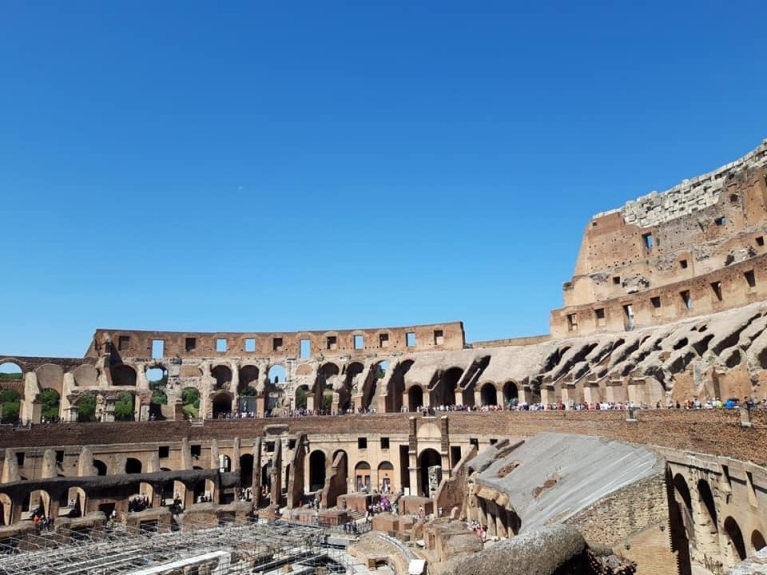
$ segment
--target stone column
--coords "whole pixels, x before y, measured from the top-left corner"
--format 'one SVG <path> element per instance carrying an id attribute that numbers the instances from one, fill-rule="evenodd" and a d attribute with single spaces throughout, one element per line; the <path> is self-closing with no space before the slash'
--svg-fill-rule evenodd
<path id="1" fill-rule="evenodd" d="M 409 471 L 411 495 L 420 495 L 420 475 L 418 466 L 417 451 L 418 447 L 417 436 L 417 418 L 412 416 L 409 419 Z"/>

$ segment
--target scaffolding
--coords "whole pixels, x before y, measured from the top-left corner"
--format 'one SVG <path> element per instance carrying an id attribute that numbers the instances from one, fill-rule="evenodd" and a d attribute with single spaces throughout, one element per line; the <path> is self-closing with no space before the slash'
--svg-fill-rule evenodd
<path id="1" fill-rule="evenodd" d="M 290 565 L 293 574 L 350 574 L 357 562 L 341 550 L 334 548 L 328 532 L 321 528 L 279 521 L 261 522 L 254 520 L 246 523 L 225 523 L 216 527 L 184 524 L 184 530 L 164 533 L 127 529 L 122 523 L 115 527 L 94 528 L 86 532 L 63 529 L 35 534 L 26 534 L 20 538 L 8 538 L 0 541 L 0 575 L 151 575 L 173 575 L 194 572 L 222 575 L 260 574 L 269 575 L 285 572 L 286 565 Z"/>

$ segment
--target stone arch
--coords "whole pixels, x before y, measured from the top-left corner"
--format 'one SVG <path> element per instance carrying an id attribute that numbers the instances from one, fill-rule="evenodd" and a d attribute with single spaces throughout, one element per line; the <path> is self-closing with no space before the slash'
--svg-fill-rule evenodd
<path id="1" fill-rule="evenodd" d="M 65 514 L 71 518 L 81 517 L 87 514 L 87 508 L 88 498 L 87 493 L 82 487 L 74 486 L 62 491 L 60 505 L 60 514 Z"/>
<path id="2" fill-rule="evenodd" d="M 354 472 L 355 476 L 355 490 L 358 492 L 372 492 L 371 477 L 371 467 L 369 463 L 365 461 L 360 461 L 355 466 Z"/>
<path id="3" fill-rule="evenodd" d="M 497 395 L 497 391 L 496 386 L 492 383 L 489 382 L 484 384 L 481 388 L 480 392 L 481 398 L 481 402 L 482 406 L 498 406 Z"/>
<path id="4" fill-rule="evenodd" d="M 96 470 L 96 474 L 99 476 L 106 476 L 108 473 L 108 469 L 106 464 L 103 460 L 95 459 L 93 461 L 93 465 Z"/>
<path id="5" fill-rule="evenodd" d="M 41 417 L 47 420 L 56 419 L 60 418 L 61 402 L 61 395 L 56 389 L 50 388 L 43 388 L 37 397 L 37 401 L 41 403 Z"/>
<path id="6" fill-rule="evenodd" d="M 431 393 L 430 404 L 435 407 L 442 405 L 448 406 L 456 404 L 456 387 L 463 373 L 463 369 L 459 367 L 451 367 L 443 372 L 439 378 L 438 382 Z"/>
<path id="7" fill-rule="evenodd" d="M 419 494 L 429 498 L 432 494 L 432 491 L 429 480 L 429 467 L 441 466 L 441 457 L 438 451 L 431 448 L 427 448 L 422 450 L 418 457 L 418 466 L 420 474 L 420 482 L 419 486 L 420 490 Z"/>
<path id="8" fill-rule="evenodd" d="M 325 452 L 321 450 L 314 450 L 310 455 L 308 459 L 309 465 L 309 491 L 315 491 L 322 490 L 326 480 L 327 462 Z"/>
<path id="9" fill-rule="evenodd" d="M 142 464 L 140 460 L 136 458 L 127 458 L 125 466 L 125 474 L 138 474 L 142 473 Z"/>
<path id="10" fill-rule="evenodd" d="M 223 391 L 216 394 L 212 397 L 212 412 L 213 418 L 229 414 L 231 411 L 233 398 L 232 394 L 226 391 Z"/>
<path id="11" fill-rule="evenodd" d="M 294 406 L 295 409 L 307 409 L 307 398 L 309 394 L 309 386 L 306 384 L 297 386 L 295 391 Z"/>
<path id="12" fill-rule="evenodd" d="M 373 404 L 375 396 L 379 393 L 379 384 L 385 379 L 389 364 L 388 360 L 382 360 L 377 362 L 373 365 L 360 390 L 362 408 L 366 410 L 374 406 Z"/>
<path id="13" fill-rule="evenodd" d="M 242 488 L 247 488 L 252 486 L 253 480 L 254 458 L 253 454 L 247 453 L 240 456 L 239 464 L 240 476 L 240 484 Z"/>
<path id="14" fill-rule="evenodd" d="M 508 381 L 503 384 L 503 398 L 505 406 L 513 406 L 519 402 L 519 387 L 517 383 L 511 380 Z"/>
<path id="15" fill-rule="evenodd" d="M 275 364 L 270 366 L 267 374 L 269 382 L 274 385 L 286 382 L 287 377 L 287 373 L 284 366 L 280 364 Z"/>
<path id="16" fill-rule="evenodd" d="M 224 454 L 219 454 L 219 471 L 223 473 L 229 473 L 231 470 L 231 459 L 228 455 Z"/>
<path id="17" fill-rule="evenodd" d="M 99 415 L 97 412 L 98 398 L 98 394 L 92 391 L 86 393 L 78 398 L 73 403 L 78 408 L 77 421 L 81 423 L 86 422 L 93 422 L 98 421 Z"/>
<path id="18" fill-rule="evenodd" d="M 239 381 L 236 393 L 241 394 L 248 388 L 258 389 L 259 383 L 260 369 L 254 365 L 249 364 L 241 367 L 239 371 Z"/>
<path id="19" fill-rule="evenodd" d="M 216 379 L 215 387 L 217 390 L 226 389 L 228 390 L 233 378 L 232 370 L 228 365 L 220 364 L 211 368 L 211 376 Z"/>
<path id="20" fill-rule="evenodd" d="M 121 364 L 116 366 L 115 366 L 110 369 L 111 373 L 112 385 L 117 386 L 136 386 L 137 380 L 137 372 L 132 366 L 125 364 Z"/>
<path id="21" fill-rule="evenodd" d="M 43 489 L 34 489 L 27 494 L 24 499 L 22 505 L 22 513 L 26 512 L 29 514 L 27 518 L 32 518 L 36 510 L 44 516 L 48 517 L 51 510 L 51 496 L 49 492 Z"/>
<path id="22" fill-rule="evenodd" d="M 380 462 L 377 469 L 378 473 L 378 489 L 384 493 L 391 493 L 394 489 L 394 465 L 390 462 L 385 460 Z"/>
<path id="23" fill-rule="evenodd" d="M 704 479 L 700 479 L 697 484 L 697 491 L 701 502 L 703 503 L 708 515 L 709 523 L 714 532 L 718 531 L 716 504 L 712 491 L 708 482 Z"/>
<path id="24" fill-rule="evenodd" d="M 7 526 L 12 523 L 13 513 L 13 501 L 11 497 L 5 493 L 0 493 L 0 526 Z"/>
<path id="25" fill-rule="evenodd" d="M 759 530 L 754 530 L 751 535 L 751 546 L 754 552 L 758 551 L 766 547 L 767 547 L 767 543 L 765 542 L 765 538 Z"/>
<path id="26" fill-rule="evenodd" d="M 410 412 L 416 411 L 424 405 L 423 399 L 423 389 L 418 385 L 412 385 L 408 390 L 408 403 Z"/>
<path id="27" fill-rule="evenodd" d="M 61 366 L 49 363 L 42 365 L 35 370 L 35 372 L 39 386 L 42 390 L 49 389 L 55 390 L 61 397 L 62 392 L 64 371 Z"/>
<path id="28" fill-rule="evenodd" d="M 746 558 L 746 551 L 745 544 L 741 530 L 736 520 L 731 515 L 724 520 L 723 527 L 728 539 L 734 554 L 732 554 L 732 563 L 736 563 L 742 561 Z"/>
<path id="29" fill-rule="evenodd" d="M 99 385 L 98 376 L 98 370 L 93 366 L 89 364 L 82 364 L 72 371 L 72 375 L 75 385 L 82 387 L 95 387 Z"/>
<path id="30" fill-rule="evenodd" d="M 136 409 L 136 397 L 135 393 L 126 391 L 119 395 L 115 404 L 115 408 L 114 415 L 115 421 L 133 421 L 137 418 L 135 417 Z"/>
<path id="31" fill-rule="evenodd" d="M 388 386 L 386 392 L 386 412 L 397 412 L 402 409 L 404 398 L 406 394 L 406 387 L 405 376 L 415 362 L 411 359 L 407 359 L 395 364 L 391 375 L 388 379 Z"/>
<path id="32" fill-rule="evenodd" d="M 182 404 L 182 411 L 185 417 L 191 419 L 198 419 L 202 417 L 203 413 L 201 409 L 202 405 L 202 395 L 196 386 L 186 386 L 181 391 L 180 397 Z"/>
<path id="33" fill-rule="evenodd" d="M 674 495 L 680 510 L 687 538 L 691 542 L 695 542 L 694 532 L 694 528 L 692 510 L 692 502 L 689 488 L 685 479 L 681 474 L 677 474 L 673 477 Z"/>
<path id="34" fill-rule="evenodd" d="M 24 378 L 24 372 L 22 366 L 14 360 L 2 360 L 0 363 L 0 382 L 5 381 L 18 381 L 23 382 Z"/>

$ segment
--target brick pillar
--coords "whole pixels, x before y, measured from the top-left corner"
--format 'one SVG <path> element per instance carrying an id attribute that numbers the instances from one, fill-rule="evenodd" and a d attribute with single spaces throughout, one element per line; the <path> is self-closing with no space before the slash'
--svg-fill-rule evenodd
<path id="1" fill-rule="evenodd" d="M 409 419 L 409 471 L 411 495 L 420 495 L 420 481 L 417 456 L 417 418 L 411 416 Z"/>
<path id="2" fill-rule="evenodd" d="M 445 415 L 440 418 L 441 446 L 440 450 L 442 473 L 443 478 L 449 478 L 451 475 L 451 469 L 449 455 L 450 449 L 449 426 L 448 416 Z"/>

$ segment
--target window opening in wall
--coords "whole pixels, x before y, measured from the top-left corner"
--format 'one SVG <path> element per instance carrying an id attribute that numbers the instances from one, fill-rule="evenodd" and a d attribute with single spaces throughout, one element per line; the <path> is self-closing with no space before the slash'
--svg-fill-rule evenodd
<path id="1" fill-rule="evenodd" d="M 434 344 L 437 345 L 443 345 L 444 343 L 444 334 L 443 330 L 434 330 Z"/>
<path id="2" fill-rule="evenodd" d="M 416 334 L 413 332 L 407 332 L 406 335 L 406 346 L 409 347 L 415 347 L 416 345 Z"/>
<path id="3" fill-rule="evenodd" d="M 63 464 L 64 460 L 64 456 L 65 452 L 62 450 L 57 450 L 56 453 L 56 463 L 59 464 Z"/>
<path id="4" fill-rule="evenodd" d="M 227 344 L 227 340 L 224 338 L 217 338 L 216 341 L 216 352 L 222 353 L 227 351 L 228 347 Z"/>
<path id="5" fill-rule="evenodd" d="M 389 335 L 387 334 L 379 334 L 379 347 L 384 348 L 384 347 L 388 347 L 389 343 Z"/>
<path id="6" fill-rule="evenodd" d="M 295 449 L 296 445 L 296 439 L 289 439 L 288 444 L 288 449 L 293 450 L 291 449 Z"/>
<path id="7" fill-rule="evenodd" d="M 306 359 L 311 357 L 311 344 L 310 340 L 306 339 L 301 339 L 300 342 L 299 357 L 302 359 Z"/>
<path id="8" fill-rule="evenodd" d="M 470 445 L 476 446 L 478 450 L 479 447 L 479 442 L 477 438 L 470 438 L 469 441 Z"/>
<path id="9" fill-rule="evenodd" d="M 273 351 L 282 351 L 283 345 L 283 338 L 273 338 Z"/>
<path id="10" fill-rule="evenodd" d="M 362 335 L 354 335 L 353 338 L 353 343 L 354 349 L 358 350 L 364 348 L 364 336 Z"/>
<path id="11" fill-rule="evenodd" d="M 164 357 L 164 340 L 152 340 L 151 351 L 151 357 L 154 359 L 159 359 Z"/>
<path id="12" fill-rule="evenodd" d="M 680 296 L 686 309 L 688 309 L 688 310 L 692 308 L 692 302 L 689 290 L 685 290 L 681 292 L 680 291 Z"/>
<path id="13" fill-rule="evenodd" d="M 646 233 L 642 235 L 643 242 L 646 249 L 652 249 L 654 245 L 653 237 L 652 233 Z"/>
<path id="14" fill-rule="evenodd" d="M 497 444 L 498 440 L 495 438 L 490 438 L 489 440 L 489 444 L 492 445 L 493 445 Z"/>
<path id="15" fill-rule="evenodd" d="M 760 236 L 755 238 L 756 244 L 761 247 L 762 246 L 764 246 L 764 240 L 763 236 Z"/>
<path id="16" fill-rule="evenodd" d="M 731 203 L 737 203 L 739 199 L 739 198 L 738 194 L 732 193 L 734 194 L 730 194 L 729 199 Z"/>
<path id="17" fill-rule="evenodd" d="M 682 269 L 686 269 L 688 267 L 688 263 L 686 259 L 683 259 L 679 262 L 681 270 Z"/>
<path id="18" fill-rule="evenodd" d="M 367 438 L 358 438 L 358 447 L 359 449 L 363 449 L 367 448 Z"/>
<path id="19" fill-rule="evenodd" d="M 128 349 L 130 344 L 130 337 L 128 336 L 119 336 L 118 341 L 118 349 L 119 351 L 123 351 Z"/>
<path id="20" fill-rule="evenodd" d="M 722 296 L 721 282 L 716 281 L 718 282 L 712 282 L 710 285 L 717 301 L 722 301 L 723 297 Z"/>
<path id="21" fill-rule="evenodd" d="M 199 458 L 201 455 L 201 445 L 191 445 L 190 447 L 191 455 L 192 457 Z"/>
<path id="22" fill-rule="evenodd" d="M 326 340 L 326 349 L 329 350 L 336 350 L 337 348 L 337 336 L 328 336 Z"/>
<path id="23" fill-rule="evenodd" d="M 577 316 L 576 312 L 571 314 L 567 314 L 567 319 L 568 331 L 573 331 L 577 330 L 578 326 L 577 321 Z"/>
<path id="24" fill-rule="evenodd" d="M 24 465 L 25 457 L 25 453 L 23 452 L 18 452 L 16 453 L 17 465 L 20 466 L 20 467 Z"/>
<path id="25" fill-rule="evenodd" d="M 255 352 L 256 350 L 256 342 L 255 338 L 246 338 L 245 341 L 245 347 L 244 351 L 250 353 Z"/>
<path id="26" fill-rule="evenodd" d="M 651 304 L 652 305 L 654 309 L 660 309 L 661 307 L 661 299 L 659 296 L 655 296 L 650 298 Z"/>
<path id="27" fill-rule="evenodd" d="M 195 350 L 196 348 L 196 338 L 192 337 L 188 337 L 186 338 L 185 339 L 185 351 L 187 352 L 191 352 Z"/>
<path id="28" fill-rule="evenodd" d="M 714 221 L 717 226 L 721 226 L 726 224 L 726 218 L 724 217 L 719 217 L 714 220 Z"/>
<path id="29" fill-rule="evenodd" d="M 388 437 L 383 437 L 380 439 L 380 443 L 381 449 L 389 449 L 390 447 L 390 441 Z"/>
<path id="30" fill-rule="evenodd" d="M 744 276 L 747 283 L 750 288 L 754 288 L 756 286 L 755 275 L 754 270 L 749 270 L 745 272 L 744 271 Z"/>
<path id="31" fill-rule="evenodd" d="M 613 276 L 612 278 L 613 284 L 618 285 L 621 283 L 621 279 L 620 276 Z"/>
<path id="32" fill-rule="evenodd" d="M 605 309 L 603 308 L 597 308 L 599 309 L 595 309 L 595 313 L 596 321 L 598 327 L 602 327 L 604 326 L 606 322 L 605 317 Z"/>
<path id="33" fill-rule="evenodd" d="M 159 446 L 158 449 L 158 457 L 161 458 L 168 458 L 170 454 L 170 450 L 169 446 Z"/>

